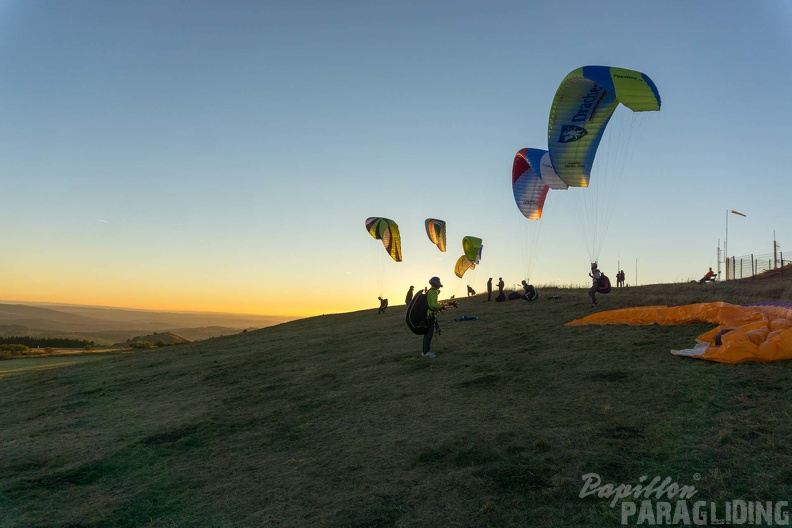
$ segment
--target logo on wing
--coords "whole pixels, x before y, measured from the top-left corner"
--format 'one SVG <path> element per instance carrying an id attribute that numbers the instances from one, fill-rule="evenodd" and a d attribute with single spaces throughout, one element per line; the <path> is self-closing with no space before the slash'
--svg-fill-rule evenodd
<path id="1" fill-rule="evenodd" d="M 585 128 L 574 125 L 566 125 L 562 127 L 558 140 L 559 143 L 568 143 L 580 140 L 582 138 L 587 135 L 588 132 Z"/>

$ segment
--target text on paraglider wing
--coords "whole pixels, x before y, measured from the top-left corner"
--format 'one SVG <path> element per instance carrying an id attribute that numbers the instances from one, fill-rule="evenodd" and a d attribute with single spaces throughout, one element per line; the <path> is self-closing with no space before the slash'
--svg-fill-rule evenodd
<path id="1" fill-rule="evenodd" d="M 596 107 L 599 99 L 604 95 L 604 89 L 598 85 L 594 85 L 584 97 L 583 96 L 582 102 L 577 111 L 572 118 L 573 123 L 584 121 L 587 119 L 590 110 Z"/>
<path id="2" fill-rule="evenodd" d="M 634 80 L 638 81 L 645 82 L 643 79 L 635 76 L 629 75 L 616 74 L 612 74 L 613 79 L 614 78 L 620 78 Z"/>

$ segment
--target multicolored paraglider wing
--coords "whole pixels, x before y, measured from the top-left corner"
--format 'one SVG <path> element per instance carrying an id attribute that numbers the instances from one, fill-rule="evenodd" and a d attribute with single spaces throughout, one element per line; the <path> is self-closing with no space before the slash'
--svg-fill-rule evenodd
<path id="1" fill-rule="evenodd" d="M 528 158 L 534 167 L 538 166 L 540 176 L 543 182 L 551 189 L 565 190 L 569 187 L 557 174 L 553 166 L 548 152 L 540 149 L 528 149 Z M 541 158 L 537 161 L 534 157 L 539 153 L 541 153 Z"/>
<path id="2" fill-rule="evenodd" d="M 543 207 L 549 188 L 542 180 L 539 173 L 539 162 L 541 155 L 533 157 L 534 164 L 530 158 L 529 152 L 536 149 L 524 149 L 517 152 L 513 161 L 512 183 L 513 195 L 518 208 L 525 217 L 531 220 L 540 220 L 542 213 Z"/>
<path id="3" fill-rule="evenodd" d="M 660 97 L 654 82 L 641 72 L 619 68 L 603 66 L 584 66 L 569 73 L 561 83 L 556 93 L 551 109 L 548 128 L 548 148 L 552 165 L 560 178 L 570 186 L 588 187 L 592 167 L 595 155 L 606 126 L 619 103 L 636 112 L 660 110 Z"/>
<path id="4" fill-rule="evenodd" d="M 454 272 L 457 277 L 462 278 L 465 272 L 469 269 L 475 269 L 475 264 L 464 255 L 456 261 Z"/>
<path id="5" fill-rule="evenodd" d="M 480 263 L 482 248 L 482 239 L 470 236 L 465 236 L 462 241 L 463 251 L 468 260 L 475 264 L 479 264 Z"/>
<path id="6" fill-rule="evenodd" d="M 381 240 L 386 250 L 393 259 L 398 262 L 402 262 L 401 245 L 400 236 L 398 226 L 395 222 L 389 219 L 380 217 L 370 217 L 365 221 L 366 228 L 373 238 Z"/>
<path id="7" fill-rule="evenodd" d="M 425 219 L 425 224 L 427 235 L 432 242 L 444 253 L 446 250 L 446 222 L 438 219 L 430 219 Z"/>

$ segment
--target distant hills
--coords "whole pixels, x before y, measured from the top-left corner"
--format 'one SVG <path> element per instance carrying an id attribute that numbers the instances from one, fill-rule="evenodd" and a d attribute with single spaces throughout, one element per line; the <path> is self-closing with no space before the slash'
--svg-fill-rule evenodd
<path id="1" fill-rule="evenodd" d="M 199 312 L 165 312 L 65 304 L 0 301 L 0 337 L 21 336 L 79 339 L 93 341 L 98 345 L 109 345 L 129 340 L 137 336 L 156 333 L 170 332 L 192 341 L 233 334 L 275 325 L 297 318 L 291 317 Z"/>

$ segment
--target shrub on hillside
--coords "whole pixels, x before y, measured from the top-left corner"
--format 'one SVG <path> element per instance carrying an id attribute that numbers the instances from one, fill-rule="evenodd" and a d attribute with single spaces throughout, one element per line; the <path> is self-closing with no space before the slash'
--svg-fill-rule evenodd
<path id="1" fill-rule="evenodd" d="M 0 347 L 0 351 L 5 351 L 9 352 L 13 354 L 20 354 L 28 352 L 31 350 L 28 346 L 19 344 L 2 344 Z"/>

